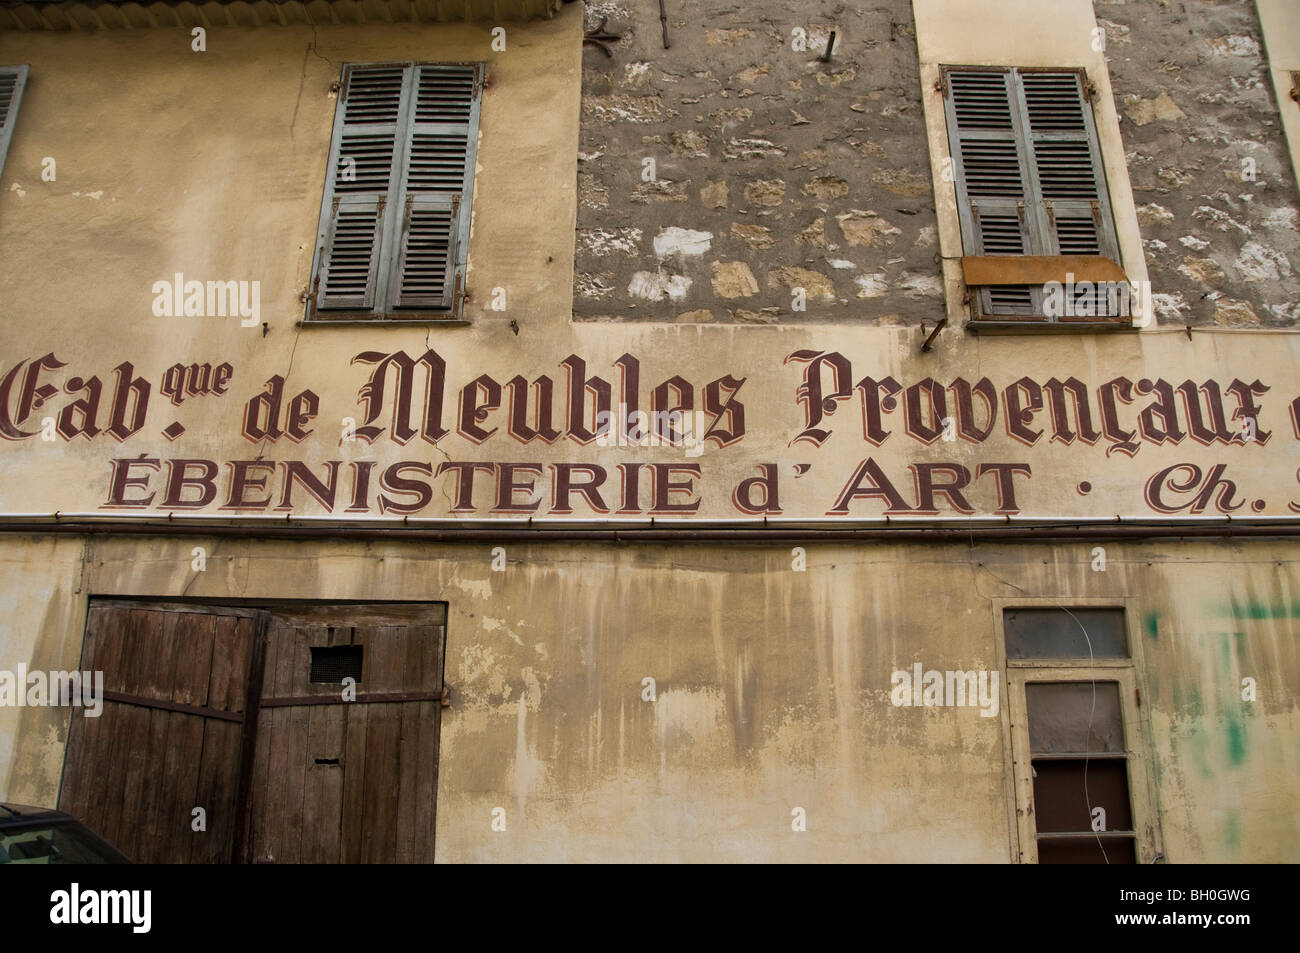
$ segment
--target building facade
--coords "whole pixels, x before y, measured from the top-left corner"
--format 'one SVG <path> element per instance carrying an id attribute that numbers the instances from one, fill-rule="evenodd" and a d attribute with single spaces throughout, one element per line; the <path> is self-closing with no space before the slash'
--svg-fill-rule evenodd
<path id="1" fill-rule="evenodd" d="M 1300 561 L 1300 188 L 1300 15 L 1287 0 L 1035 0 L 774 4 L 396 0 L 124 4 L 86 1 L 0 5 L 0 801 L 63 806 L 139 859 L 204 862 L 442 861 L 1278 862 L 1298 859 Z"/>

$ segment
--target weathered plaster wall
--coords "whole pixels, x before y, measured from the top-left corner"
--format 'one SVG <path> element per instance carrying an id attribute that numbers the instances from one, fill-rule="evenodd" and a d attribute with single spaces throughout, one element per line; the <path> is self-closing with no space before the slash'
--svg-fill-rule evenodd
<path id="1" fill-rule="evenodd" d="M 1132 184 L 1160 323 L 1244 327 L 1269 326 L 1295 327 L 1300 321 L 1300 238 L 1297 230 L 1297 185 L 1261 40 L 1260 24 L 1253 0 L 1180 0 L 1119 3 L 1098 0 L 1095 13 L 1107 36 L 1106 54 L 1118 106 Z"/>
<path id="2" fill-rule="evenodd" d="M 304 311 L 299 296 L 308 287 L 337 96 L 330 91 L 346 62 L 481 61 L 488 63 L 489 86 L 483 94 L 467 273 L 471 327 L 453 332 L 482 341 L 515 339 L 507 326 L 512 319 L 531 329 L 540 315 L 567 315 L 572 294 L 572 247 L 581 13 L 569 5 L 553 19 L 506 26 L 506 50 L 493 51 L 492 23 L 333 26 L 208 30 L 205 53 L 193 52 L 188 28 L 69 32 L 0 32 L 0 63 L 30 63 L 31 71 L 3 175 L 0 222 L 0 301 L 6 320 L 0 334 L 6 353 L 22 329 L 50 340 L 84 337 L 86 328 L 111 329 L 112 341 L 139 364 L 151 352 L 167 360 L 227 360 L 265 378 L 328 353 L 358 353 L 377 339 L 414 350 L 428 335 L 424 329 L 296 329 Z M 261 313 L 269 333 L 221 318 L 160 318 L 152 315 L 153 283 L 181 271 L 188 279 L 261 281 Z M 506 288 L 511 313 L 489 309 L 492 288 Z M 42 181 L 42 162 L 47 155 L 56 161 L 57 180 Z"/>
<path id="3" fill-rule="evenodd" d="M 608 17 L 607 30 L 621 35 L 610 58 L 591 45 L 584 52 L 575 318 L 696 322 L 792 323 L 849 319 L 883 324 L 935 321 L 941 309 L 932 185 L 925 153 L 910 2 L 902 0 L 855 6 L 820 1 L 799 6 L 734 4 L 712 0 L 669 11 L 670 49 L 664 49 L 656 4 L 588 3 L 588 27 Z M 794 310 L 793 288 L 805 288 L 806 311 Z M 832 28 L 837 33 L 830 62 L 821 61 Z M 642 178 L 647 158 L 655 162 L 655 181 Z M 804 31 L 807 49 L 795 50 L 796 29 Z"/>
<path id="4" fill-rule="evenodd" d="M 47 537 L 42 539 L 12 539 L 0 545 L 0 663 L 0 669 L 11 673 L 20 662 L 32 671 L 73 670 L 80 656 L 85 624 L 85 592 L 82 587 L 83 540 Z M 62 769 L 68 712 L 60 709 L 0 706 L 0 801 L 49 805 L 55 803 Z"/>
<path id="5" fill-rule="evenodd" d="M 54 667 L 76 667 L 87 594 L 208 597 L 447 600 L 449 607 L 446 677 L 455 702 L 443 719 L 438 802 L 438 856 L 441 861 L 570 860 L 1007 861 L 1012 857 L 1004 703 L 995 719 L 970 708 L 895 708 L 889 701 L 890 673 L 918 662 L 939 670 L 997 667 L 995 600 L 1049 596 L 1064 603 L 1099 597 L 1127 607 L 1139 655 L 1140 731 L 1150 746 L 1167 861 L 1294 861 L 1300 857 L 1300 827 L 1292 807 L 1300 793 L 1297 626 L 1300 615 L 1300 562 L 1294 544 L 1108 544 L 1107 571 L 1091 571 L 1092 546 L 807 546 L 807 572 L 793 572 L 789 547 L 508 545 L 506 571 L 492 572 L 490 546 L 280 544 L 204 539 L 92 540 L 80 574 L 80 542 L 0 539 L 5 574 L 25 564 L 58 566 L 60 582 L 27 571 L 32 596 L 7 603 L 6 651 Z M 0 774 L 0 798 L 50 802 L 57 792 L 66 717 L 47 709 L 22 711 Z M 193 545 L 209 550 L 207 572 L 190 570 Z M 1240 679 L 1257 679 L 1257 701 L 1242 703 Z M 792 808 L 807 810 L 807 832 L 791 831 Z M 491 831 L 492 808 L 506 808 L 507 831 Z M 646 676 L 656 679 L 656 701 L 641 700 Z M 79 592 L 46 592 L 80 578 Z"/>

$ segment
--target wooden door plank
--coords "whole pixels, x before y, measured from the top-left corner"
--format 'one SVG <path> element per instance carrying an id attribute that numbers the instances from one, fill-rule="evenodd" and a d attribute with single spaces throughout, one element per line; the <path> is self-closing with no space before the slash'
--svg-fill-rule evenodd
<path id="1" fill-rule="evenodd" d="M 302 835 L 301 861 L 305 863 L 338 863 L 341 859 L 341 832 L 346 724 L 345 706 L 311 706 L 309 712 L 307 781 L 304 792 L 304 815 Z M 336 764 L 322 764 L 317 762 L 336 760 Z"/>
<path id="2" fill-rule="evenodd" d="M 365 764 L 365 804 L 362 825 L 364 830 L 361 863 L 392 863 L 395 855 L 396 829 L 396 813 L 399 785 L 399 743 L 402 704 L 394 703 L 368 704 Z"/>
<path id="3" fill-rule="evenodd" d="M 197 863 L 223 863 L 229 860 L 234 835 L 236 802 L 243 725 L 214 719 L 205 719 L 197 802 L 206 810 L 206 831 L 193 833 L 190 861 Z M 231 695 L 242 696 L 247 682 L 247 665 L 256 620 L 233 616 L 210 616 L 214 629 L 212 674 L 208 692 L 208 707 L 219 710 L 236 710 Z"/>
<path id="4" fill-rule="evenodd" d="M 267 845 L 270 838 L 273 812 L 271 754 L 276 732 L 279 709 L 263 709 L 259 714 L 258 732 L 255 745 L 253 779 L 250 789 L 251 824 L 250 837 L 250 853 L 254 864 L 268 858 Z M 268 657 L 271 648 L 268 644 Z"/>
<path id="5" fill-rule="evenodd" d="M 137 845 L 127 843 L 122 824 L 126 788 L 129 777 L 130 740 L 134 732 L 135 716 L 144 712 L 130 706 L 105 702 L 105 716 L 112 719 L 109 723 L 112 729 L 107 750 L 107 767 L 97 813 L 100 820 L 99 832 L 111 843 L 124 845 L 120 848 L 134 856 L 140 855 Z M 120 624 L 113 630 L 111 652 L 116 656 L 111 680 L 116 690 L 134 694 L 138 689 L 137 669 L 140 664 L 129 649 L 132 633 L 143 631 L 147 633 L 151 620 L 147 615 L 130 610 L 123 614 Z M 105 683 L 108 688 L 110 677 L 106 669 Z"/>
<path id="6" fill-rule="evenodd" d="M 149 806 L 157 803 L 158 776 L 150 759 L 152 737 L 154 733 L 155 711 L 126 705 L 122 710 L 123 717 L 131 726 L 127 739 L 126 772 L 120 801 L 117 840 L 140 859 L 150 858 L 151 846 L 156 840 L 156 829 L 151 825 L 159 820 L 156 815 L 150 818 Z M 135 625 L 126 636 L 123 676 L 129 687 L 125 690 L 131 694 L 149 698 L 167 697 L 158 688 L 159 670 L 166 666 L 166 647 L 175 636 L 176 627 L 172 618 L 155 613 L 134 612 Z M 157 711 L 158 716 L 168 717 L 172 713 Z"/>
<path id="7" fill-rule="evenodd" d="M 344 759 L 344 775 L 342 829 L 342 862 L 351 864 L 360 863 L 362 858 L 363 826 L 362 822 L 367 803 L 366 780 L 366 755 L 368 711 L 376 706 L 369 705 L 345 706 L 339 706 L 346 716 L 346 749 Z"/>
<path id="8" fill-rule="evenodd" d="M 441 707 L 440 702 L 430 701 L 407 706 L 418 711 L 419 736 L 415 798 L 417 808 L 410 837 L 418 849 L 413 853 L 412 862 L 430 864 L 434 862 L 437 797 L 437 780 Z"/>

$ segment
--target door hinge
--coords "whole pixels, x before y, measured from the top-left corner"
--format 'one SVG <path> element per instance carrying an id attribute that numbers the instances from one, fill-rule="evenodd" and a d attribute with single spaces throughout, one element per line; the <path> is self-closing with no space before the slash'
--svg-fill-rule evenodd
<path id="1" fill-rule="evenodd" d="M 440 698 L 440 707 L 447 708 L 451 706 L 451 695 L 449 687 L 444 685 Z"/>
<path id="2" fill-rule="evenodd" d="M 1052 201 L 1045 202 L 1045 206 L 1048 216 L 1050 225 L 1055 226 L 1056 220 L 1054 205 Z"/>
<path id="3" fill-rule="evenodd" d="M 1094 222 L 1097 226 L 1101 226 L 1101 214 L 1099 202 L 1095 200 L 1091 202 L 1091 208 L 1093 215 Z"/>
<path id="4" fill-rule="evenodd" d="M 948 94 L 948 86 L 946 76 L 942 73 L 941 73 L 934 86 L 935 91 L 946 97 Z"/>

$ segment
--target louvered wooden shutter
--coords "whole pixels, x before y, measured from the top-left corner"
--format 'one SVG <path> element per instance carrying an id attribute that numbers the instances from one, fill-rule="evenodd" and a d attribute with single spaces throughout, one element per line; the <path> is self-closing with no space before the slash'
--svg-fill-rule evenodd
<path id="1" fill-rule="evenodd" d="M 415 67 L 413 115 L 409 130 L 401 198 L 400 257 L 393 276 L 391 299 L 395 308 L 452 308 L 457 280 L 464 263 L 461 254 L 467 240 L 478 117 L 479 68 L 472 65 L 423 65 Z"/>
<path id="2" fill-rule="evenodd" d="M 1031 255 L 1036 253 L 1030 175 L 1013 75 L 1009 71 L 955 70 L 947 73 L 947 116 L 964 247 L 970 255 Z M 982 313 L 1029 315 L 1034 313 L 1040 297 L 1027 285 L 979 289 Z"/>
<path id="3" fill-rule="evenodd" d="M 319 284 L 316 301 L 318 309 L 373 310 L 382 303 L 377 300 L 382 260 L 385 256 L 384 230 L 395 182 L 402 141 L 406 68 L 401 65 L 346 68 L 335 126 L 326 191 L 325 225 L 319 262 Z"/>
<path id="4" fill-rule="evenodd" d="M 1102 255 L 1117 258 L 1117 247 L 1092 113 L 1086 106 L 1080 72 L 1032 70 L 945 69 L 946 109 L 964 248 L 967 255 Z M 982 314 L 1014 317 L 1042 315 L 1042 288 L 1034 286 L 1012 285 L 977 289 Z"/>
<path id="5" fill-rule="evenodd" d="M 1047 243 L 1039 254 L 1054 255 L 1072 254 L 1118 256 L 1093 116 L 1087 104 L 1079 72 L 1017 72 L 1031 146 L 1031 161 L 1035 178 L 1036 207 Z"/>
<path id="6" fill-rule="evenodd" d="M 16 122 L 21 98 L 28 74 L 28 67 L 24 65 L 15 67 L 0 67 L 0 172 L 3 171 L 4 162 Z"/>
<path id="7" fill-rule="evenodd" d="M 465 264 L 482 75 L 480 64 L 385 64 L 346 67 L 334 134 L 318 252 L 317 310 L 384 315 L 396 310 L 452 311 Z"/>

